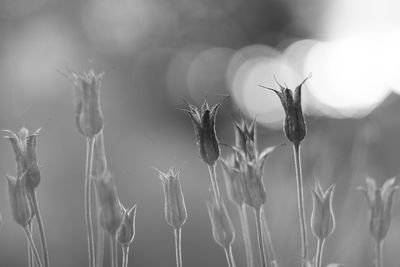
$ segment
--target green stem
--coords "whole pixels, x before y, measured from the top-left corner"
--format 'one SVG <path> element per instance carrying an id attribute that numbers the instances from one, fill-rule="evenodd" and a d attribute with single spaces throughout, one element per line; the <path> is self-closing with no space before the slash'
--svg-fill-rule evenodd
<path id="1" fill-rule="evenodd" d="M 376 240 L 375 243 L 375 266 L 378 267 L 383 267 L 383 259 L 382 255 L 383 253 L 383 241 L 379 240 Z"/>
<path id="2" fill-rule="evenodd" d="M 50 266 L 49 259 L 48 249 L 43 225 L 39 207 L 37 199 L 36 191 L 34 189 L 33 191 L 29 193 L 32 202 L 32 206 L 35 214 L 38 225 L 39 232 L 41 241 L 42 250 L 44 258 L 44 265 L 45 267 L 49 267 Z"/>
<path id="3" fill-rule="evenodd" d="M 117 236 L 115 235 L 110 235 L 110 239 L 111 257 L 112 267 L 118 267 L 118 253 L 117 240 Z"/>
<path id="4" fill-rule="evenodd" d="M 318 238 L 317 243 L 316 261 L 316 267 L 321 267 L 322 265 L 322 258 L 323 248 L 325 240 L 326 239 L 322 239 Z"/>
<path id="5" fill-rule="evenodd" d="M 253 267 L 254 265 L 253 254 L 249 228 L 248 221 L 247 213 L 245 204 L 240 205 L 237 205 L 239 215 L 242 229 L 242 233 L 245 247 L 247 267 Z"/>
<path id="6" fill-rule="evenodd" d="M 87 138 L 87 152 L 86 163 L 85 186 L 85 220 L 87 233 L 87 237 L 89 256 L 88 254 L 89 262 L 89 267 L 95 267 L 95 253 L 94 248 L 93 229 L 92 225 L 91 204 L 91 177 L 93 160 L 94 138 Z"/>
<path id="7" fill-rule="evenodd" d="M 262 218 L 264 238 L 265 238 L 266 248 L 269 255 L 269 258 L 271 266 L 276 267 L 278 267 L 278 262 L 277 264 L 275 253 L 272 242 L 271 235 L 269 228 L 266 213 L 264 208 L 262 211 L 263 215 Z"/>
<path id="8" fill-rule="evenodd" d="M 259 250 L 261 265 L 262 267 L 266 267 L 267 265 L 267 261 L 265 251 L 265 245 L 263 239 L 261 215 L 261 208 L 257 208 L 259 209 L 254 209 L 255 219 L 256 221 L 257 235 Z"/>
<path id="9" fill-rule="evenodd" d="M 32 235 L 31 237 L 31 233 L 28 228 L 29 227 L 24 227 L 24 229 L 27 239 L 29 248 L 30 247 L 31 247 L 36 260 L 38 266 L 41 267 L 42 267 L 42 265 L 39 254 L 33 240 Z"/>
<path id="10" fill-rule="evenodd" d="M 303 184 L 301 166 L 300 144 L 294 144 L 293 149 L 294 147 L 294 154 L 296 174 L 298 205 L 299 219 L 300 225 L 301 241 L 302 247 L 301 245 L 302 257 L 302 266 L 304 267 L 306 266 L 307 254 L 307 238 L 305 218 L 304 202 L 303 189 Z"/>
<path id="11" fill-rule="evenodd" d="M 235 267 L 235 263 L 233 255 L 232 248 L 231 246 L 224 248 L 225 253 L 227 262 L 229 267 Z"/>
<path id="12" fill-rule="evenodd" d="M 182 259 L 181 242 L 181 228 L 177 228 L 179 229 L 174 229 L 175 246 L 176 258 L 176 266 L 178 267 L 182 267 Z"/>
<path id="13" fill-rule="evenodd" d="M 122 247 L 123 255 L 123 260 L 122 267 L 128 267 L 129 250 L 129 246 L 124 246 Z"/>
<path id="14" fill-rule="evenodd" d="M 209 172 L 212 185 L 212 189 L 214 197 L 217 202 L 220 200 L 220 193 L 218 184 L 216 176 L 216 163 L 212 164 L 214 165 L 208 165 Z"/>

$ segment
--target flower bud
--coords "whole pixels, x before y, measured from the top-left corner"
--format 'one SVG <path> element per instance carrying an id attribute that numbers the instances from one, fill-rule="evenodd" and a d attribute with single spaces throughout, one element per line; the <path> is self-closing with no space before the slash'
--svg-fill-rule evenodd
<path id="1" fill-rule="evenodd" d="M 122 223 L 117 235 L 118 241 L 122 246 L 126 246 L 129 247 L 133 241 L 135 236 L 135 227 L 136 207 L 136 203 L 131 209 L 127 210 L 123 207 L 121 203 L 120 204 L 121 209 L 123 216 Z"/>
<path id="2" fill-rule="evenodd" d="M 99 218 L 100 224 L 106 232 L 113 236 L 116 234 L 122 222 L 122 217 L 117 190 L 115 184 L 115 180 L 113 176 L 108 172 L 103 179 L 93 179 L 98 199 Z"/>
<path id="3" fill-rule="evenodd" d="M 185 109 L 189 116 L 193 124 L 195 135 L 196 142 L 201 159 L 208 165 L 212 165 L 218 160 L 220 156 L 220 152 L 219 143 L 216 134 L 215 126 L 216 116 L 219 109 L 225 101 L 217 104 L 210 108 L 207 101 L 205 99 L 204 102 L 200 109 L 200 110 L 195 106 L 185 101 L 188 107 L 188 110 Z"/>
<path id="4" fill-rule="evenodd" d="M 314 188 L 312 188 L 313 206 L 311 218 L 311 230 L 315 237 L 322 240 L 329 236 L 333 232 L 335 225 L 335 220 L 334 213 L 332 208 L 332 204 L 333 194 L 335 186 L 331 185 L 325 192 L 322 189 L 320 184 L 318 180 L 317 180 Z"/>
<path id="5" fill-rule="evenodd" d="M 9 201 L 12 214 L 13 217 L 16 222 L 23 227 L 26 227 L 30 221 L 33 215 L 30 204 L 27 194 L 26 189 L 26 172 L 20 177 L 16 178 L 12 176 L 7 175 L 6 178 L 8 183 L 8 187 Z"/>
<path id="6" fill-rule="evenodd" d="M 79 75 L 72 71 L 66 74 L 65 75 L 73 82 L 74 86 L 75 108 L 75 122 L 79 132 L 87 138 L 92 138 L 103 129 L 103 116 L 100 105 L 100 90 L 102 78 L 105 73 L 95 73 L 92 69 L 89 72 Z"/>
<path id="7" fill-rule="evenodd" d="M 285 84 L 285 87 L 280 84 L 276 79 L 276 81 L 280 88 L 280 91 L 271 88 L 263 87 L 273 91 L 277 94 L 280 99 L 285 112 L 284 128 L 284 132 L 289 141 L 295 144 L 299 144 L 306 136 L 306 126 L 303 114 L 301 102 L 301 86 L 312 76 L 310 75 L 300 83 L 296 88 L 294 92 L 294 97 L 292 92 Z"/>
<path id="8" fill-rule="evenodd" d="M 93 158 L 92 173 L 92 177 L 99 179 L 103 178 L 106 174 L 107 172 L 107 161 L 105 153 L 104 142 L 103 130 L 98 133 L 95 138 L 94 149 Z"/>
<path id="9" fill-rule="evenodd" d="M 220 160 L 222 167 L 223 173 L 225 178 L 225 182 L 227 194 L 229 199 L 234 203 L 240 206 L 244 203 L 243 190 L 243 182 L 242 175 L 240 171 L 240 167 L 235 154 L 231 154 L 231 156 L 226 160 Z"/>
<path id="10" fill-rule="evenodd" d="M 20 177 L 24 172 L 26 177 L 26 186 L 28 191 L 33 191 L 40 183 L 41 177 L 36 155 L 37 139 L 41 129 L 40 128 L 31 134 L 29 132 L 25 127 L 22 127 L 18 133 L 18 135 L 8 130 L 4 131 L 9 135 L 5 137 L 10 140 L 10 141 L 14 151 L 16 159 L 17 167 L 17 176 Z"/>
<path id="11" fill-rule="evenodd" d="M 166 220 L 169 225 L 175 229 L 180 229 L 185 222 L 187 218 L 187 211 L 182 190 L 179 178 L 179 172 L 174 172 L 173 168 L 170 168 L 168 172 L 164 173 L 158 170 L 160 179 L 162 183 L 164 191 L 165 201 L 165 214 Z"/>
<path id="12" fill-rule="evenodd" d="M 207 204 L 208 211 L 212 227 L 212 231 L 215 242 L 219 245 L 224 248 L 231 246 L 233 242 L 235 237 L 235 233 L 234 229 L 233 224 L 230 218 L 227 210 L 223 201 L 221 200 L 218 201 L 213 198 L 212 202 Z"/>
<path id="13" fill-rule="evenodd" d="M 393 194 L 399 187 L 395 185 L 395 178 L 390 179 L 385 182 L 382 187 L 378 188 L 375 181 L 373 178 L 367 177 L 366 179 L 367 187 L 366 189 L 361 187 L 357 188 L 363 193 L 368 204 L 370 209 L 369 223 L 370 233 L 375 240 L 379 241 L 383 240 L 386 236 L 390 226 L 391 220 L 391 210 L 393 199 Z"/>

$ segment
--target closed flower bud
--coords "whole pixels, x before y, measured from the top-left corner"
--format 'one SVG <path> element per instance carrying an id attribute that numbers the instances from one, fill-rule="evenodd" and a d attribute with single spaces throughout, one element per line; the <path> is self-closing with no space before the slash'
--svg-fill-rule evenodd
<path id="1" fill-rule="evenodd" d="M 23 227 L 26 227 L 30 221 L 33 215 L 28 197 L 26 190 L 26 172 L 23 175 L 17 178 L 7 175 L 6 178 L 8 183 L 8 187 L 9 201 L 12 214 L 13 217 L 16 222 Z"/>
<path id="2" fill-rule="evenodd" d="M 310 75 L 298 85 L 294 91 L 294 97 L 292 92 L 285 84 L 285 87 L 280 84 L 276 79 L 276 81 L 280 88 L 280 91 L 262 86 L 262 87 L 267 89 L 272 90 L 277 94 L 280 99 L 285 112 L 284 128 L 284 132 L 289 141 L 295 144 L 299 144 L 306 136 L 306 126 L 303 114 L 301 100 L 301 86 L 312 76 Z"/>
<path id="3" fill-rule="evenodd" d="M 247 159 L 250 160 L 254 160 L 256 157 L 257 150 L 256 131 L 256 123 L 255 118 L 250 125 L 247 125 L 243 119 L 241 119 L 238 123 L 234 123 L 235 139 L 235 145 L 241 149 L 245 154 Z"/>
<path id="4" fill-rule="evenodd" d="M 382 187 L 378 188 L 375 181 L 373 178 L 367 177 L 366 179 L 367 187 L 366 189 L 361 187 L 357 188 L 363 193 L 368 204 L 370 209 L 370 213 L 369 224 L 370 232 L 372 236 L 375 240 L 380 241 L 384 239 L 389 229 L 391 221 L 391 210 L 393 199 L 393 194 L 399 187 L 395 185 L 395 178 L 390 179 L 385 182 Z"/>
<path id="5" fill-rule="evenodd" d="M 16 159 L 17 167 L 17 176 L 19 177 L 25 173 L 26 179 L 26 186 L 28 191 L 33 191 L 40 183 L 41 177 L 36 155 L 37 139 L 41 129 L 37 130 L 30 135 L 29 130 L 24 127 L 16 134 L 8 130 L 4 131 L 9 135 L 5 137 L 10 140 L 10 141 L 14 151 Z"/>
<path id="6" fill-rule="evenodd" d="M 95 140 L 94 147 L 92 171 L 92 177 L 95 178 L 100 179 L 104 177 L 106 175 L 107 171 L 107 161 L 105 153 L 104 142 L 103 130 L 98 134 L 96 135 Z"/>
<path id="7" fill-rule="evenodd" d="M 180 229 L 185 222 L 187 218 L 187 211 L 182 190 L 179 178 L 179 172 L 174 172 L 173 168 L 170 168 L 166 174 L 158 170 L 160 179 L 162 183 L 164 191 L 165 201 L 165 215 L 166 221 L 169 225 L 175 229 Z"/>
<path id="8" fill-rule="evenodd" d="M 233 224 L 230 218 L 227 210 L 223 201 L 220 199 L 218 203 L 213 197 L 213 202 L 207 204 L 208 211 L 212 227 L 212 231 L 215 242 L 223 248 L 227 248 L 232 245 L 235 237 L 235 233 L 234 229 Z"/>
<path id="9" fill-rule="evenodd" d="M 116 234 L 122 222 L 122 217 L 117 190 L 115 184 L 115 180 L 113 176 L 108 172 L 104 178 L 100 179 L 93 179 L 98 199 L 99 218 L 100 224 L 106 232 L 107 232 L 112 236 Z"/>
<path id="10" fill-rule="evenodd" d="M 123 216 L 122 223 L 118 231 L 117 237 L 119 242 L 122 246 L 129 247 L 132 243 L 134 239 L 135 235 L 135 228 L 136 208 L 136 204 L 134 205 L 128 210 L 123 207 L 121 203 L 120 204 L 121 209 Z"/>
<path id="11" fill-rule="evenodd" d="M 100 105 L 100 90 L 102 78 L 105 73 L 95 73 L 92 69 L 89 72 L 79 75 L 71 71 L 65 75 L 73 82 L 74 86 L 75 110 L 75 122 L 79 132 L 87 138 L 92 138 L 103 129 L 103 116 Z"/>
<path id="12" fill-rule="evenodd" d="M 326 191 L 323 191 L 320 184 L 318 180 L 317 180 L 314 188 L 312 188 L 313 206 L 311 218 L 311 230 L 315 237 L 322 240 L 329 236 L 333 232 L 335 225 L 335 220 L 334 213 L 332 208 L 332 204 L 333 194 L 335 186 L 331 185 Z"/>
<path id="13" fill-rule="evenodd" d="M 219 143 L 216 134 L 215 126 L 216 116 L 219 109 L 225 101 L 217 104 L 210 108 L 206 99 L 200 109 L 193 105 L 185 101 L 188 107 L 186 111 L 189 115 L 193 125 L 194 129 L 196 142 L 201 159 L 208 165 L 212 165 L 218 160 L 220 156 L 220 152 Z"/>
<path id="14" fill-rule="evenodd" d="M 227 194 L 229 199 L 233 202 L 240 206 L 244 203 L 243 190 L 243 182 L 242 175 L 240 169 L 239 163 L 235 154 L 231 154 L 231 155 L 228 159 L 220 161 L 222 166 L 223 173 L 225 178 L 225 182 Z"/>

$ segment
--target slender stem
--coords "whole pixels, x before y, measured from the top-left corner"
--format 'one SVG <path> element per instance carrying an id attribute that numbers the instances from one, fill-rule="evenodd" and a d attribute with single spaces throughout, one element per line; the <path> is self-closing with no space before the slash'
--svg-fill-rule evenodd
<path id="1" fill-rule="evenodd" d="M 232 251 L 232 247 L 230 246 L 225 248 L 224 249 L 225 253 L 227 262 L 229 267 L 235 267 L 235 263 Z"/>
<path id="2" fill-rule="evenodd" d="M 212 185 L 212 189 L 214 196 L 215 200 L 218 201 L 220 200 L 220 193 L 218 184 L 216 176 L 216 165 L 215 163 L 212 165 L 208 165 L 209 172 Z"/>
<path id="3" fill-rule="evenodd" d="M 300 229 L 302 245 L 301 247 L 302 249 L 302 266 L 305 267 L 306 262 L 307 258 L 307 238 L 305 218 L 304 202 L 303 189 L 303 184 L 301 166 L 300 144 L 294 144 L 293 149 L 294 147 L 294 153 L 296 173 L 297 190 L 298 202 L 299 217 L 300 225 Z"/>
<path id="4" fill-rule="evenodd" d="M 376 240 L 375 243 L 375 266 L 378 267 L 383 267 L 383 259 L 382 255 L 383 249 L 383 241 L 379 240 Z"/>
<path id="5" fill-rule="evenodd" d="M 37 219 L 38 226 L 41 242 L 42 250 L 44 258 L 44 265 L 45 267 L 49 267 L 50 266 L 49 259 L 48 249 L 43 225 L 39 207 L 37 199 L 36 191 L 34 190 L 29 193 L 31 200 L 33 209 L 36 216 L 36 221 Z"/>
<path id="6" fill-rule="evenodd" d="M 122 247 L 123 255 L 123 260 L 122 267 L 128 267 L 129 250 L 129 246 L 124 246 Z"/>
<path id="7" fill-rule="evenodd" d="M 29 227 L 24 227 L 24 229 L 27 239 L 29 248 L 30 247 L 31 247 L 36 260 L 38 266 L 41 267 L 42 267 L 42 265 L 39 254 L 33 240 L 32 235 L 31 237 L 31 233 L 28 228 Z"/>
<path id="8" fill-rule="evenodd" d="M 97 229 L 97 235 L 96 260 L 96 266 L 99 267 L 103 267 L 104 255 L 104 245 L 105 233 L 103 229 L 102 229 L 100 225 L 99 221 L 98 219 L 96 225 Z M 96 217 L 98 218 L 98 216 Z"/>
<path id="9" fill-rule="evenodd" d="M 316 267 L 321 267 L 322 265 L 322 258 L 323 248 L 325 240 L 326 239 L 322 239 L 318 238 L 317 243 L 316 260 Z"/>
<path id="10" fill-rule="evenodd" d="M 88 256 L 89 260 L 89 267 L 95 267 L 95 253 L 94 248 L 93 229 L 92 225 L 91 204 L 91 175 L 92 171 L 93 155 L 94 144 L 95 138 L 87 138 L 87 151 L 86 164 L 85 187 L 85 218 L 87 234 L 87 238 L 89 254 Z"/>
<path id="11" fill-rule="evenodd" d="M 257 209 L 254 209 L 255 218 L 256 222 L 257 234 L 258 243 L 260 256 L 261 265 L 262 267 L 266 267 L 267 265 L 267 261 L 265 251 L 265 245 L 263 239 L 261 215 L 261 208 Z"/>
<path id="12" fill-rule="evenodd" d="M 272 243 L 271 234 L 269 229 L 268 222 L 265 210 L 264 208 L 262 211 L 263 214 L 262 219 L 263 231 L 265 239 L 266 247 L 267 251 L 269 255 L 269 259 L 271 264 L 271 266 L 276 267 L 278 266 L 276 259 L 274 248 Z"/>
<path id="13" fill-rule="evenodd" d="M 117 238 L 116 234 L 114 235 L 110 235 L 110 239 L 111 257 L 112 267 L 118 267 L 118 251 L 117 242 Z"/>
<path id="14" fill-rule="evenodd" d="M 28 265 L 29 267 L 33 267 L 33 253 L 32 248 L 28 243 Z M 32 231 L 32 222 L 31 220 L 27 226 L 29 232 L 31 233 Z"/>
<path id="15" fill-rule="evenodd" d="M 181 242 L 181 228 L 177 228 L 179 229 L 174 229 L 175 244 L 176 260 L 176 266 L 178 267 L 182 267 L 182 259 Z"/>
<path id="16" fill-rule="evenodd" d="M 253 267 L 254 265 L 253 254 L 249 228 L 247 214 L 246 210 L 246 206 L 247 205 L 243 204 L 241 206 L 237 205 L 239 215 L 242 229 L 242 233 L 245 247 L 247 267 Z"/>

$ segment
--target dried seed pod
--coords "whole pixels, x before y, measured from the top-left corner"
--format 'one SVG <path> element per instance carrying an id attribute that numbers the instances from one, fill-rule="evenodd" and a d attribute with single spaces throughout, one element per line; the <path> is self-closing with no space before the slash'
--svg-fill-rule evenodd
<path id="1" fill-rule="evenodd" d="M 391 220 L 391 211 L 394 193 L 399 187 L 395 185 L 395 178 L 391 178 L 384 183 L 382 187 L 378 188 L 375 181 L 373 178 L 367 177 L 366 179 L 367 187 L 366 189 L 361 187 L 357 188 L 363 193 L 368 204 L 370 209 L 370 214 L 369 223 L 370 233 L 375 240 L 379 241 L 383 240 L 386 236 L 390 226 Z"/>
<path id="2" fill-rule="evenodd" d="M 300 144 L 301 141 L 305 138 L 306 134 L 306 126 L 303 114 L 301 100 L 301 86 L 312 76 L 310 75 L 305 79 L 298 85 L 294 91 L 294 97 L 292 92 L 285 84 L 285 87 L 280 84 L 276 79 L 276 81 L 280 88 L 280 91 L 262 86 L 262 87 L 267 89 L 272 90 L 277 94 L 280 99 L 285 112 L 284 128 L 284 132 L 289 141 L 296 145 Z"/>
<path id="3" fill-rule="evenodd" d="M 100 73 L 95 73 L 92 69 L 88 72 L 84 72 L 81 76 L 71 70 L 67 73 L 63 74 L 74 83 L 75 112 L 75 121 L 78 131 L 87 138 L 92 138 L 100 132 L 103 128 L 104 120 L 100 103 L 100 90 L 102 79 L 104 72 Z"/>
<path id="4" fill-rule="evenodd" d="M 216 200 L 213 198 L 212 202 L 207 204 L 208 211 L 212 227 L 212 231 L 215 242 L 223 248 L 227 248 L 232 245 L 233 241 L 234 241 L 235 235 L 234 227 L 224 203 L 222 200 Z"/>
<path id="5" fill-rule="evenodd" d="M 216 116 L 219 109 L 226 100 L 211 107 L 210 108 L 208 103 L 205 99 L 200 109 L 193 105 L 185 101 L 189 109 L 185 110 L 188 114 L 193 124 L 195 135 L 196 142 L 199 153 L 201 158 L 206 164 L 210 165 L 214 165 L 220 156 L 220 151 L 219 144 L 216 133 L 215 126 Z"/>
<path id="6" fill-rule="evenodd" d="M 115 185 L 115 181 L 113 176 L 108 172 L 103 179 L 97 179 L 93 180 L 95 187 L 97 193 L 98 199 L 99 216 L 100 224 L 106 232 L 113 236 L 117 233 L 117 231 L 121 225 L 122 221 L 122 217 L 117 190 Z"/>
<path id="7" fill-rule="evenodd" d="M 335 220 L 334 213 L 332 208 L 332 204 L 333 194 L 335 186 L 331 185 L 326 191 L 323 191 L 321 186 L 318 180 L 317 180 L 314 188 L 312 188 L 313 206 L 311 218 L 311 228 L 313 235 L 322 240 L 326 238 L 333 232 L 335 225 Z"/>
<path id="8" fill-rule="evenodd" d="M 158 170 L 160 179 L 162 183 L 164 191 L 165 201 L 165 217 L 168 224 L 175 229 L 180 229 L 185 222 L 187 218 L 187 211 L 182 190 L 179 178 L 179 171 L 175 172 L 173 168 L 170 168 L 166 174 Z"/>
<path id="9" fill-rule="evenodd" d="M 134 239 L 135 235 L 135 228 L 136 208 L 136 204 L 133 205 L 129 210 L 125 209 L 121 203 L 120 204 L 120 205 L 123 216 L 121 227 L 119 228 L 117 236 L 118 240 L 119 243 L 123 246 L 129 247 L 132 243 Z"/>
<path id="10" fill-rule="evenodd" d="M 6 177 L 8 184 L 9 203 L 14 220 L 20 225 L 25 228 L 29 223 L 33 215 L 28 197 L 26 190 L 26 172 L 21 176 L 16 178 L 12 176 L 7 175 Z"/>

